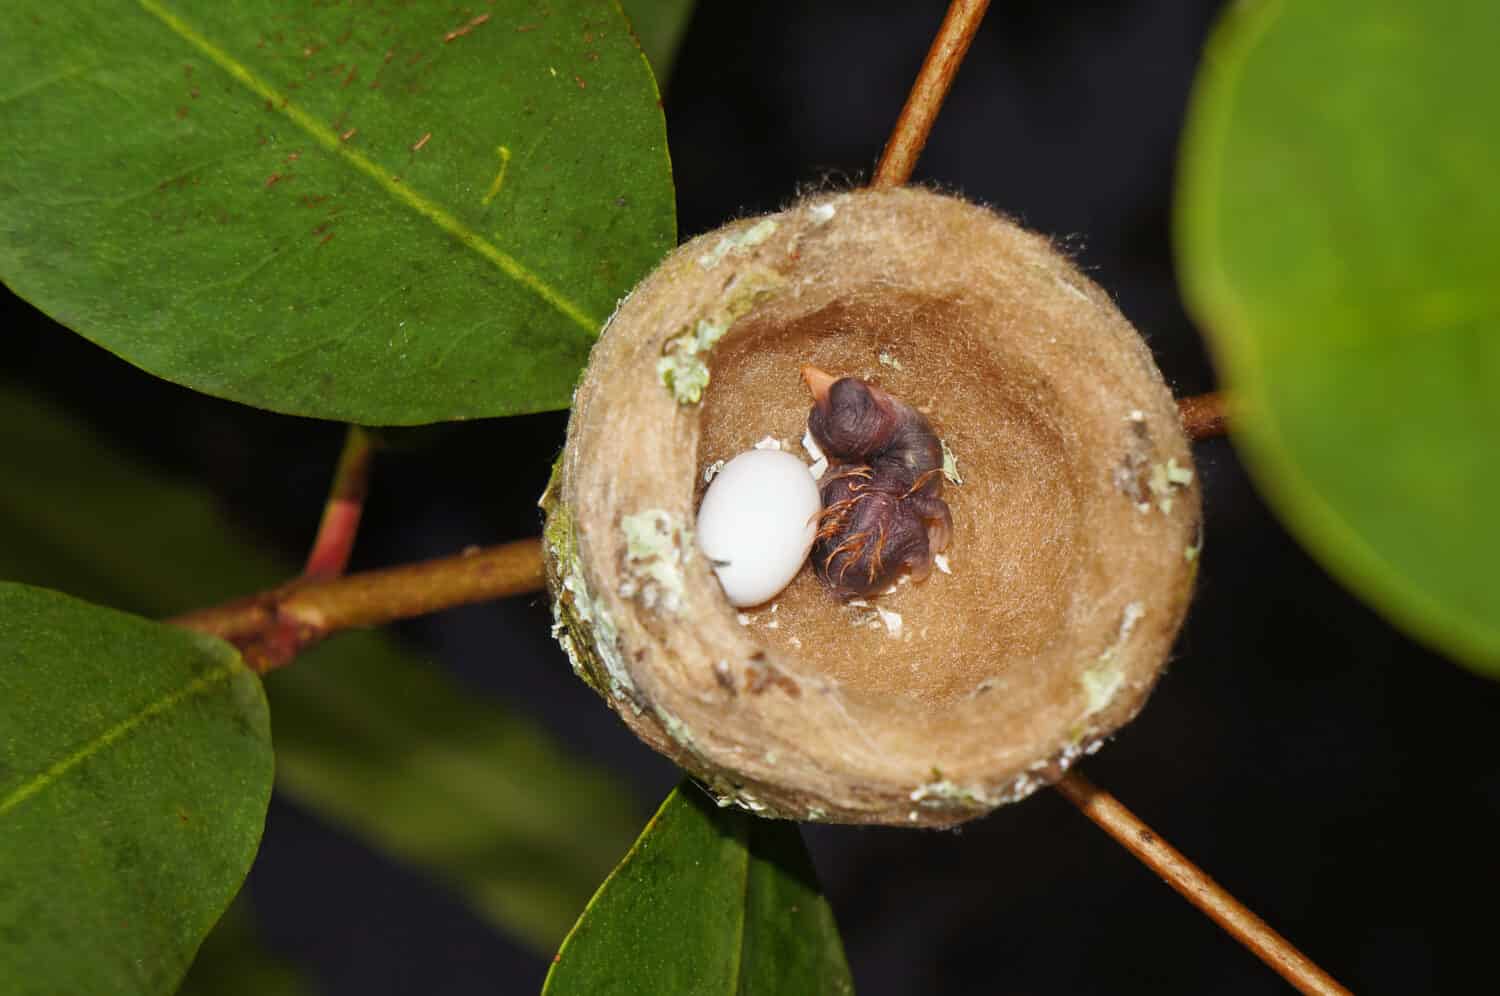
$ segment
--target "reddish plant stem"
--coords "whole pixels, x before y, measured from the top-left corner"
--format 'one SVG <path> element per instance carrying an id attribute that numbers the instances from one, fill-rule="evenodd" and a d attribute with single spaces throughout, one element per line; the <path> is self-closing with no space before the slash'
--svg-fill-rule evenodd
<path id="1" fill-rule="evenodd" d="M 909 180 L 954 78 L 987 10 L 990 0 L 952 0 L 907 100 L 888 140 L 870 185 L 875 188 L 900 186 Z"/>
<path id="2" fill-rule="evenodd" d="M 1212 392 L 1206 394 L 1178 399 L 1180 417 L 1185 431 L 1192 440 L 1201 440 L 1221 436 L 1227 433 L 1226 400 L 1220 392 Z"/>
<path id="3" fill-rule="evenodd" d="M 346 569 L 356 537 L 367 492 L 375 445 L 374 437 L 360 426 L 350 425 L 339 459 L 321 521 L 303 573 L 306 578 L 330 578 L 340 576 Z"/>
<path id="4" fill-rule="evenodd" d="M 537 591 L 545 585 L 540 540 L 529 539 L 487 548 L 473 548 L 458 555 L 331 579 L 301 578 L 283 586 L 238 601 L 189 613 L 169 620 L 179 626 L 216 636 L 237 646 L 249 665 L 261 673 L 289 663 L 297 654 L 337 631 L 370 627 L 472 603 Z"/>
<path id="5" fill-rule="evenodd" d="M 1348 991 L 1152 830 L 1108 792 L 1100 789 L 1075 770 L 1065 775 L 1054 787 L 1095 823 L 1202 912 L 1300 991 L 1311 996 L 1350 996 Z"/>

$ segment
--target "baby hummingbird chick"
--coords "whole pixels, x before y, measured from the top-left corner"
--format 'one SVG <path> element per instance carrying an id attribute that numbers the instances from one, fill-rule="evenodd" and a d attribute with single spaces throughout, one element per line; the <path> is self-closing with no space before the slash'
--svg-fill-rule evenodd
<path id="1" fill-rule="evenodd" d="M 821 490 L 823 506 L 812 554 L 815 572 L 843 600 L 884 591 L 903 570 L 909 570 L 914 580 L 923 581 L 931 570 L 934 555 L 945 549 L 952 531 L 949 508 L 941 498 L 943 457 L 941 443 L 924 416 L 872 384 L 854 377 L 836 378 L 812 366 L 804 366 L 801 373 L 815 400 L 807 421 L 810 434 L 825 454 L 841 464 L 824 478 Z"/>

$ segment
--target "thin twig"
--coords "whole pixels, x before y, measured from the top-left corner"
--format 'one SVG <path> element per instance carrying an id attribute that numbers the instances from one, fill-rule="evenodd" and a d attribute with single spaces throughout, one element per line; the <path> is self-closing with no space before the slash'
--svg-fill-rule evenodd
<path id="1" fill-rule="evenodd" d="M 1350 996 L 1348 991 L 1163 839 L 1111 795 L 1095 786 L 1075 769 L 1064 776 L 1056 785 L 1057 790 L 1133 855 L 1302 993 L 1319 996 Z"/>
<path id="2" fill-rule="evenodd" d="M 888 140 L 871 182 L 873 188 L 900 186 L 909 180 L 941 107 L 989 4 L 989 0 L 952 0 L 907 100 Z"/>
<path id="3" fill-rule="evenodd" d="M 1224 397 L 1219 391 L 1206 394 L 1178 399 L 1180 417 L 1185 431 L 1191 439 L 1200 440 L 1221 436 L 1227 434 L 1226 402 Z"/>
<path id="4" fill-rule="evenodd" d="M 249 665 L 262 673 L 284 665 L 302 651 L 337 631 L 378 625 L 477 602 L 537 591 L 545 585 L 540 540 L 529 539 L 487 548 L 474 548 L 458 555 L 330 579 L 303 578 L 238 601 L 189 613 L 169 620 L 176 625 L 217 636 L 237 646 Z"/>
<path id="5" fill-rule="evenodd" d="M 375 444 L 374 436 L 358 425 L 350 425 L 338 463 L 316 537 L 304 568 L 304 576 L 310 578 L 330 578 L 340 576 L 347 567 L 357 533 L 367 492 Z"/>

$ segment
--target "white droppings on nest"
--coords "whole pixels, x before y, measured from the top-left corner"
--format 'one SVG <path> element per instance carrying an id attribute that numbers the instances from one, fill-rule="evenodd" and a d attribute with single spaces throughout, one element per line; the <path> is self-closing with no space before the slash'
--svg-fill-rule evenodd
<path id="1" fill-rule="evenodd" d="M 809 430 L 804 432 L 802 443 L 803 448 L 813 460 L 809 470 L 814 480 L 820 480 L 830 464 Z"/>
<path id="2" fill-rule="evenodd" d="M 811 206 L 808 210 L 813 225 L 822 225 L 832 220 L 837 212 L 837 206 L 832 202 L 825 202 Z"/>
<path id="3" fill-rule="evenodd" d="M 953 572 L 948 558 L 946 554 L 940 553 L 933 556 L 934 565 L 943 573 L 951 575 Z"/>
<path id="4" fill-rule="evenodd" d="M 751 625 L 752 621 L 751 617 L 745 613 L 741 612 L 736 614 L 737 620 L 741 626 L 747 626 Z"/>
<path id="5" fill-rule="evenodd" d="M 878 355 L 878 361 L 882 365 L 898 371 L 904 370 L 902 363 L 891 353 L 887 350 L 882 350 Z"/>
<path id="6" fill-rule="evenodd" d="M 925 808 L 993 806 L 994 801 L 981 785 L 967 785 L 956 783 L 944 777 L 938 769 L 933 768 L 934 779 L 919 786 L 908 795 L 910 800 Z"/>
<path id="7" fill-rule="evenodd" d="M 1113 643 L 1101 653 L 1093 664 L 1079 675 L 1079 681 L 1086 696 L 1086 706 L 1083 715 L 1085 719 L 1106 708 L 1125 683 L 1125 675 L 1117 660 L 1118 653 L 1122 649 L 1145 612 L 1143 603 L 1134 601 L 1127 604 L 1124 608 L 1119 629 Z"/>
<path id="8" fill-rule="evenodd" d="M 896 612 L 877 607 L 875 611 L 891 637 L 899 639 L 902 635 L 903 623 L 903 617 Z"/>
<path id="9" fill-rule="evenodd" d="M 1056 283 L 1060 288 L 1081 300 L 1091 302 L 1087 294 L 1070 282 L 1061 278 L 1054 278 Z"/>
<path id="10" fill-rule="evenodd" d="M 909 574 L 902 573 L 895 582 L 881 593 L 883 595 L 890 595 L 895 593 L 901 588 L 912 582 Z"/>
<path id="11" fill-rule="evenodd" d="M 778 620 L 773 619 L 765 625 L 767 629 L 778 629 L 780 624 Z"/>
<path id="12" fill-rule="evenodd" d="M 795 649 L 802 649 L 802 641 L 796 635 L 789 637 L 789 644 Z"/>
<path id="13" fill-rule="evenodd" d="M 959 471 L 955 454 L 945 439 L 940 439 L 940 444 L 943 457 L 943 465 L 942 472 L 944 477 L 955 485 L 961 485 L 965 482 Z"/>
<path id="14" fill-rule="evenodd" d="M 705 484 L 710 483 L 724 467 L 726 461 L 722 460 L 716 460 L 707 466 L 704 471 L 703 479 Z"/>
<path id="15" fill-rule="evenodd" d="M 1198 558 L 1202 551 L 1204 543 L 1204 533 L 1201 524 L 1200 525 L 1195 541 L 1184 549 L 1184 560 L 1190 563 L 1194 562 Z"/>
<path id="16" fill-rule="evenodd" d="M 755 225 L 745 230 L 722 237 L 713 250 L 700 256 L 696 262 L 705 269 L 713 269 L 731 252 L 747 250 L 765 241 L 777 230 L 778 224 L 774 219 L 766 218 Z"/>
<path id="17" fill-rule="evenodd" d="M 863 599 L 851 599 L 844 604 L 847 606 L 857 608 L 869 608 L 869 602 Z"/>
<path id="18" fill-rule="evenodd" d="M 991 677 L 982 680 L 967 694 L 966 698 L 971 700 L 993 689 L 999 685 L 998 679 Z"/>
<path id="19" fill-rule="evenodd" d="M 767 806 L 749 795 L 741 792 L 741 794 L 731 799 L 732 803 L 740 808 L 753 813 L 765 812 Z"/>
<path id="20" fill-rule="evenodd" d="M 757 450 L 768 450 L 781 451 L 783 448 L 781 441 L 770 435 L 767 435 L 753 445 L 753 448 Z"/>

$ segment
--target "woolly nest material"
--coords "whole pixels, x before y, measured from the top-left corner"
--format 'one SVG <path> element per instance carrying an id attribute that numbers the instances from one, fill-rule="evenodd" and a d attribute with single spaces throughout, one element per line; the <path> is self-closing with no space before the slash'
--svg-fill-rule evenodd
<path id="1" fill-rule="evenodd" d="M 577 669 L 641 738 L 698 777 L 721 801 L 773 816 L 817 821 L 946 826 L 974 817 L 1050 783 L 1140 709 L 1166 659 L 1189 602 L 1198 548 L 1201 498 L 1175 405 L 1142 339 L 1104 294 L 1039 236 L 956 198 L 905 188 L 815 196 L 777 214 L 739 221 L 684 244 L 624 300 L 602 334 L 577 392 L 565 450 L 546 495 L 546 549 L 559 637 Z M 805 569 L 773 603 L 740 613 L 729 605 L 691 536 L 707 470 L 768 437 L 799 454 L 811 400 L 798 372 L 804 364 L 871 380 L 926 414 L 956 459 L 945 492 L 956 528 L 945 559 L 926 581 L 904 583 L 867 605 L 840 603 Z"/>

